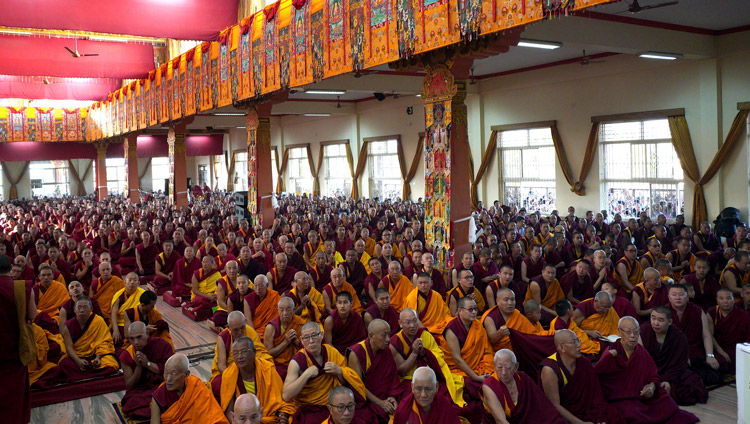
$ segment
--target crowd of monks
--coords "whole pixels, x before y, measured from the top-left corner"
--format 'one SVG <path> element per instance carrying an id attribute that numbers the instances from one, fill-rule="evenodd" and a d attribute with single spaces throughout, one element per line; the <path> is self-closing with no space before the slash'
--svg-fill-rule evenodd
<path id="1" fill-rule="evenodd" d="M 0 204 L 0 313 L 2 337 L 16 342 L 0 344 L 0 373 L 4 386 L 0 404 L 28 405 L 29 389 L 41 391 L 96 378 L 125 378 L 126 392 L 119 405 L 126 417 L 158 423 L 202 422 L 327 423 L 554 423 L 695 422 L 699 419 L 677 406 L 707 402 L 708 388 L 733 378 L 736 343 L 750 342 L 750 243 L 746 227 L 739 225 L 734 236 L 721 241 L 706 222 L 694 233 L 680 215 L 670 226 L 662 215 L 654 223 L 647 214 L 625 221 L 617 214 L 610 221 L 604 212 L 545 216 L 499 205 L 480 206 L 473 216 L 477 231 L 470 250 L 458 252 L 453 269 L 439 269 L 422 229 L 424 206 L 420 203 L 287 196 L 280 199 L 275 219 L 266 229 L 235 216 L 231 195 L 196 198 L 190 208 L 176 209 L 157 197 L 136 205 L 115 196 L 99 202 L 90 198 L 49 199 Z M 195 321 L 207 320 L 217 336 L 209 382 L 190 374 L 188 357 L 174 350 L 169 325 L 155 307 L 159 298 Z M 7 422 L 29 422 L 28 412 L 17 409 Z M 23 352 L 29 341 L 36 352 Z"/>

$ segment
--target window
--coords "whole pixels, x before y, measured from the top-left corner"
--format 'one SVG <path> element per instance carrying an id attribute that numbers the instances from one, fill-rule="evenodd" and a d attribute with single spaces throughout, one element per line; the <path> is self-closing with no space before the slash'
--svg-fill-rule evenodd
<path id="1" fill-rule="evenodd" d="M 127 165 L 124 158 L 106 158 L 107 178 L 107 188 L 109 194 L 125 194 L 125 185 L 127 169 Z"/>
<path id="2" fill-rule="evenodd" d="M 198 185 L 202 187 L 208 184 L 205 183 L 208 181 L 208 174 L 207 165 L 198 165 Z"/>
<path id="3" fill-rule="evenodd" d="M 277 157 L 278 152 L 275 146 L 271 150 L 271 165 L 272 181 L 272 185 L 273 191 L 275 194 L 278 179 L 277 162 L 278 158 Z"/>
<path id="4" fill-rule="evenodd" d="M 368 145 L 369 183 L 370 191 L 370 197 L 382 200 L 401 198 L 403 191 L 403 179 L 402 179 L 397 151 L 400 140 L 396 138 L 379 141 L 371 141 Z"/>
<path id="5" fill-rule="evenodd" d="M 151 164 L 152 188 L 153 192 L 159 192 L 167 194 L 168 192 L 167 187 L 169 183 L 170 171 L 169 157 L 153 157 Z"/>
<path id="6" fill-rule="evenodd" d="M 234 190 L 237 192 L 248 191 L 248 168 L 247 157 L 248 153 L 245 151 L 241 152 L 237 152 L 235 155 L 235 161 Z"/>
<path id="7" fill-rule="evenodd" d="M 643 210 L 653 218 L 663 213 L 668 219 L 684 212 L 684 192 L 683 173 L 680 162 L 671 142 L 671 135 L 667 119 L 656 120 L 603 123 L 600 129 L 600 169 L 602 189 L 602 206 L 612 215 L 619 213 L 626 217 L 637 217 Z"/>
<path id="8" fill-rule="evenodd" d="M 543 213 L 549 213 L 556 208 L 555 154 L 550 127 L 502 131 L 499 134 L 499 156 L 500 182 L 503 192 L 503 201 L 505 205 L 523 208 L 530 212 L 539 210 Z"/>
<path id="9" fill-rule="evenodd" d="M 213 184 L 215 189 L 222 190 L 226 190 L 227 186 L 227 172 L 224 155 L 213 155 L 214 161 L 214 167 Z"/>
<path id="10" fill-rule="evenodd" d="M 66 161 L 39 161 L 30 163 L 29 170 L 32 197 L 57 197 L 69 194 L 68 171 L 68 166 Z"/>
<path id="11" fill-rule="evenodd" d="M 289 184 L 288 191 L 299 194 L 306 193 L 312 194 L 313 182 L 307 154 L 307 149 L 304 147 L 290 149 L 289 153 L 288 168 Z"/>
<path id="12" fill-rule="evenodd" d="M 325 171 L 325 189 L 324 194 L 327 196 L 348 196 L 351 192 L 351 175 L 347 159 L 347 153 L 346 144 L 333 144 L 324 146 L 324 153 L 323 164 Z"/>

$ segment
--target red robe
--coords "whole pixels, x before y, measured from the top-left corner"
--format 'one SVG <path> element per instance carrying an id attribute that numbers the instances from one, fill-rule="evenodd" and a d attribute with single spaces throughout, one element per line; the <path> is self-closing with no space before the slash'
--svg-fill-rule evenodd
<path id="1" fill-rule="evenodd" d="M 518 392 L 517 403 L 513 402 L 507 387 L 501 382 L 495 374 L 485 379 L 483 385 L 491 389 L 505 410 L 507 420 L 511 424 L 533 423 L 535 422 L 549 424 L 563 424 L 567 423 L 548 399 L 540 387 L 528 375 L 519 371 L 514 376 Z M 485 406 L 483 422 L 493 423 L 494 419 Z"/>
<path id="2" fill-rule="evenodd" d="M 278 272 L 276 267 L 272 268 L 270 272 L 272 276 L 271 284 L 273 289 L 280 293 L 284 293 L 287 291 L 292 289 L 292 284 L 294 280 L 294 275 L 299 271 L 295 268 L 287 265 L 283 275 L 279 276 Z"/>
<path id="3" fill-rule="evenodd" d="M 399 405 L 395 412 L 393 419 L 393 424 L 413 424 L 418 423 L 429 424 L 459 424 L 460 422 L 456 411 L 452 405 L 450 398 L 438 392 L 433 400 L 429 414 L 426 414 L 416 402 L 412 393 L 410 393 L 405 397 L 399 400 Z"/>
<path id="4" fill-rule="evenodd" d="M 745 311 L 735 306 L 729 314 L 725 315 L 720 311 L 718 305 L 708 310 L 710 317 L 714 324 L 714 337 L 720 346 L 730 357 L 733 364 L 735 363 L 736 355 L 736 345 L 741 343 L 750 342 L 750 315 Z"/>
<path id="5" fill-rule="evenodd" d="M 594 297 L 596 293 L 593 286 L 594 280 L 591 279 L 591 275 L 587 273 L 582 282 L 580 281 L 575 268 L 561 276 L 559 282 L 563 291 L 567 295 L 572 289 L 572 295 L 580 301 Z"/>
<path id="6" fill-rule="evenodd" d="M 357 313 L 351 310 L 346 323 L 343 322 L 337 310 L 333 310 L 330 316 L 333 320 L 332 335 L 332 345 L 340 352 L 345 352 L 350 346 L 367 338 L 367 332 L 362 317 Z"/>
<path id="7" fill-rule="evenodd" d="M 172 281 L 160 276 L 155 276 L 153 281 L 157 289 L 157 294 L 160 295 L 169 289 L 176 276 L 177 272 L 175 272 L 177 262 L 182 258 L 178 252 L 173 250 L 170 256 L 167 258 L 164 252 L 160 253 L 156 258 L 160 265 L 160 272 L 167 275 L 173 272 Z"/>
<path id="8" fill-rule="evenodd" d="M 133 388 L 126 390 L 121 403 L 123 412 L 131 416 L 146 419 L 150 417 L 150 404 L 153 391 L 164 381 L 162 376 L 167 359 L 173 354 L 173 349 L 171 345 L 162 338 L 155 337 L 151 337 L 141 351 L 145 354 L 149 361 L 157 365 L 159 368 L 160 373 L 157 374 L 150 371 L 146 371 L 145 368 L 141 371 L 141 377 Z M 127 365 L 134 371 L 137 366 L 134 359 L 136 351 L 132 345 L 120 354 L 120 359 L 121 363 Z"/>
<path id="9" fill-rule="evenodd" d="M 691 301 L 702 308 L 705 311 L 716 305 L 716 294 L 721 287 L 715 275 L 708 274 L 705 279 L 702 287 L 695 274 L 695 273 L 683 275 L 683 279 L 692 286 L 695 292 L 695 296 Z"/>
<path id="10" fill-rule="evenodd" d="M 192 261 L 188 262 L 183 258 L 178 259 L 174 267 L 174 272 L 172 282 L 172 294 L 176 297 L 189 297 L 192 293 L 191 289 L 192 277 L 195 271 L 201 268 L 201 261 L 194 257 Z"/>
<path id="11" fill-rule="evenodd" d="M 668 286 L 662 282 L 661 286 L 655 290 L 651 295 L 646 294 L 647 290 L 644 283 L 640 283 L 635 286 L 632 293 L 637 293 L 640 299 L 641 305 L 641 310 L 652 309 L 657 306 L 665 306 L 669 304 L 668 293 Z M 641 322 L 645 322 L 649 320 L 649 317 L 640 317 Z"/>
<path id="12" fill-rule="evenodd" d="M 626 316 L 630 316 L 637 319 L 637 314 L 634 307 L 630 301 L 626 298 L 622 296 L 617 296 L 614 301 L 612 307 L 617 313 L 620 318 Z"/>
<path id="13" fill-rule="evenodd" d="M 673 325 L 680 329 L 684 333 L 687 338 L 689 346 L 689 359 L 692 361 L 697 358 L 705 357 L 705 352 L 703 343 L 702 332 L 703 327 L 701 317 L 702 310 L 698 306 L 688 302 L 686 309 L 681 320 L 677 312 L 670 304 L 665 305 L 672 311 Z M 717 360 L 720 358 L 717 355 Z"/>
<path id="14" fill-rule="evenodd" d="M 8 276 L 4 275 L 0 277 L 0 379 L 3 383 L 0 387 L 0 421 L 10 423 L 28 423 L 30 419 L 30 405 L 29 378 L 28 368 L 21 363 L 19 356 L 19 346 L 20 330 L 14 293 L 14 281 Z M 30 287 L 27 283 L 24 291 L 26 300 L 30 295 Z"/>

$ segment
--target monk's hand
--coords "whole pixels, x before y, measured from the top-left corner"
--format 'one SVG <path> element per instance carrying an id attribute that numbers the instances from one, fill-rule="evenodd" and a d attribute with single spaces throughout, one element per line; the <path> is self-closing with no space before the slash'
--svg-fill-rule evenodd
<path id="1" fill-rule="evenodd" d="M 115 344 L 118 344 L 122 339 L 121 335 L 120 335 L 118 327 L 115 325 L 113 325 L 112 339 Z"/>
<path id="2" fill-rule="evenodd" d="M 286 342 L 293 343 L 297 340 L 297 334 L 295 330 L 294 329 L 290 329 L 285 335 Z"/>
<path id="3" fill-rule="evenodd" d="M 614 349 L 610 349 L 609 352 L 612 357 L 616 357 L 617 355 L 617 351 Z"/>
<path id="4" fill-rule="evenodd" d="M 208 297 L 209 300 L 213 302 L 217 300 L 217 295 L 215 294 L 210 294 Z"/>
<path id="5" fill-rule="evenodd" d="M 602 267 L 602 268 L 599 272 L 599 278 L 605 278 L 608 272 L 608 269 L 606 267 Z"/>
<path id="6" fill-rule="evenodd" d="M 302 303 L 308 306 L 311 304 L 311 300 L 309 296 L 310 295 L 305 295 L 302 299 Z"/>
<path id="7" fill-rule="evenodd" d="M 504 337 L 508 337 L 510 334 L 510 332 L 507 326 L 503 325 L 498 330 L 501 336 Z"/>
<path id="8" fill-rule="evenodd" d="M 717 370 L 719 369 L 720 365 L 718 361 L 717 361 L 715 357 L 707 357 L 706 360 L 706 362 L 712 369 Z"/>
<path id="9" fill-rule="evenodd" d="M 643 388 L 640 393 L 640 396 L 648 399 L 652 398 L 655 392 L 655 383 L 651 382 L 648 382 Z"/>
<path id="10" fill-rule="evenodd" d="M 167 276 L 168 279 L 171 280 L 172 280 L 173 276 L 173 272 L 170 272 Z"/>
<path id="11" fill-rule="evenodd" d="M 661 387 L 668 393 L 672 392 L 671 391 L 671 386 L 669 382 L 665 381 L 664 380 L 661 384 Z"/>
<path id="12" fill-rule="evenodd" d="M 596 330 L 589 330 L 585 332 L 589 335 L 590 338 L 594 339 L 598 339 L 603 337 L 602 333 L 600 331 Z"/>
<path id="13" fill-rule="evenodd" d="M 423 344 L 421 338 L 417 338 L 413 343 L 412 346 L 412 351 L 418 356 L 422 354 Z"/>
<path id="14" fill-rule="evenodd" d="M 101 364 L 101 357 L 100 359 L 97 355 L 91 362 L 91 364 L 95 367 L 99 367 Z"/>
<path id="15" fill-rule="evenodd" d="M 391 403 L 387 400 L 378 400 L 377 404 L 388 414 L 390 415 L 394 413 L 395 409 Z"/>
<path id="16" fill-rule="evenodd" d="M 340 366 L 333 362 L 326 362 L 323 369 L 325 373 L 329 374 L 333 374 L 337 376 L 342 376 L 342 370 Z"/>
<path id="17" fill-rule="evenodd" d="M 476 292 L 472 292 L 472 293 L 467 296 L 470 298 L 476 300 Z"/>
<path id="18" fill-rule="evenodd" d="M 87 360 L 79 358 L 76 362 L 77 365 L 80 370 L 84 370 L 89 366 L 89 362 Z"/>
<path id="19" fill-rule="evenodd" d="M 139 267 L 139 273 L 141 274 L 145 274 L 145 272 L 143 268 L 144 267 Z"/>
<path id="20" fill-rule="evenodd" d="M 145 328 L 147 328 L 147 332 L 148 334 L 152 334 L 158 330 L 156 326 L 154 325 L 149 325 Z"/>

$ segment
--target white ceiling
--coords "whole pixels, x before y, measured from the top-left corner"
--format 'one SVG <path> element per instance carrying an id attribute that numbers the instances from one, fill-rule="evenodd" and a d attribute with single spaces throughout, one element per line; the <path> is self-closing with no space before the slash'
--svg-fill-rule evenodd
<path id="1" fill-rule="evenodd" d="M 750 1 L 746 0 L 680 0 L 677 5 L 642 11 L 638 14 L 618 13 L 627 10 L 632 0 L 626 0 L 621 2 L 605 4 L 587 10 L 646 20 L 708 29 L 716 31 L 750 25 Z M 639 2 L 640 6 L 655 5 L 670 0 L 643 0 Z"/>

